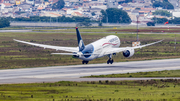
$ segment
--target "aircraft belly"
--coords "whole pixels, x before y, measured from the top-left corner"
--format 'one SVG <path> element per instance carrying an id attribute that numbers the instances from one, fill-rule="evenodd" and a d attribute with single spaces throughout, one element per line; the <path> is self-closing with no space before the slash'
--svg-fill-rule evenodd
<path id="1" fill-rule="evenodd" d="M 78 58 L 86 61 L 90 61 L 94 59 L 98 58 L 99 54 L 102 52 L 102 48 L 100 47 L 95 46 L 93 45 L 94 50 L 92 54 L 88 57 L 82 56 Z"/>
<path id="2" fill-rule="evenodd" d="M 85 61 L 90 61 L 98 57 L 98 55 L 91 55 L 91 56 L 87 58 L 83 56 L 81 57 L 78 58 Z"/>

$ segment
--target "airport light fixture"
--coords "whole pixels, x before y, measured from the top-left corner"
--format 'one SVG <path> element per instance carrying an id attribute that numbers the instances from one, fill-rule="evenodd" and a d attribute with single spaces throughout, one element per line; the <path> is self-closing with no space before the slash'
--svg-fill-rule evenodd
<path id="1" fill-rule="evenodd" d="M 139 15 L 136 15 L 137 21 L 137 43 L 139 41 L 138 32 L 138 21 Z"/>
<path id="2" fill-rule="evenodd" d="M 175 44 L 174 49 L 176 49 L 176 33 L 175 36 Z"/>

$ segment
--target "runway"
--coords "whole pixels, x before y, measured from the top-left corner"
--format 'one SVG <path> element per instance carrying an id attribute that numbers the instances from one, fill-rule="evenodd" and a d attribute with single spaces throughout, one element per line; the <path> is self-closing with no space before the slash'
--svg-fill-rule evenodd
<path id="1" fill-rule="evenodd" d="M 27 83 L 44 82 L 48 82 L 67 81 L 89 81 L 108 80 L 139 80 L 154 79 L 152 78 L 81 78 L 79 77 L 86 76 L 95 75 L 108 74 L 127 73 L 151 71 L 171 70 L 175 70 L 180 69 L 180 59 L 166 59 L 162 60 L 152 60 L 142 61 L 124 62 L 120 62 L 112 64 L 93 64 L 83 65 L 63 66 L 43 67 L 32 68 L 18 69 L 14 69 L 0 70 L 0 84 L 13 83 Z M 163 78 L 157 78 L 160 79 L 165 79 Z"/>

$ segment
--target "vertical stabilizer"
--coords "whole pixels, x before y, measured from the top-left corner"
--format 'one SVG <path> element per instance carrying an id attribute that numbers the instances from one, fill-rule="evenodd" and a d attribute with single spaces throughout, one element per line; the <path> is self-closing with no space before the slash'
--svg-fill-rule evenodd
<path id="1" fill-rule="evenodd" d="M 79 31 L 77 27 L 76 26 L 77 39 L 78 41 L 79 51 L 82 51 L 85 47 L 84 43 L 82 39 Z"/>

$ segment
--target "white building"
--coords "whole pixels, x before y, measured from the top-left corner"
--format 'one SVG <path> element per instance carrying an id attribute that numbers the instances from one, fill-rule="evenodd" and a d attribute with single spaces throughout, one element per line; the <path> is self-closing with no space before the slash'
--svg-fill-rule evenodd
<path id="1" fill-rule="evenodd" d="M 94 1 L 101 2 L 105 2 L 105 0 L 88 0 L 90 1 Z"/>
<path id="2" fill-rule="evenodd" d="M 5 8 L 6 7 L 12 7 L 13 5 L 9 3 L 1 3 L 0 5 L 1 13 Z"/>
<path id="3" fill-rule="evenodd" d="M 26 0 L 26 3 L 30 4 L 34 4 L 34 0 Z"/>
<path id="4" fill-rule="evenodd" d="M 172 14 L 174 20 L 174 17 L 180 17 L 180 12 L 173 12 Z"/>

